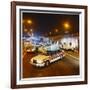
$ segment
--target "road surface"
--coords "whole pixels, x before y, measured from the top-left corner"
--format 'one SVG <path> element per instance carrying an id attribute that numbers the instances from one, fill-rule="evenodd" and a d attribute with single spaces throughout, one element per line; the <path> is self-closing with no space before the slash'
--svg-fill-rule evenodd
<path id="1" fill-rule="evenodd" d="M 40 77 L 55 76 L 59 76 L 74 75 L 79 75 L 79 58 L 76 56 L 72 54 L 74 53 L 71 54 L 67 52 L 66 53 L 64 58 L 53 63 L 46 67 L 40 68 L 32 66 L 29 62 L 30 58 L 34 56 L 33 54 L 28 53 L 24 54 L 23 59 L 23 78 L 29 78 L 36 77 Z"/>

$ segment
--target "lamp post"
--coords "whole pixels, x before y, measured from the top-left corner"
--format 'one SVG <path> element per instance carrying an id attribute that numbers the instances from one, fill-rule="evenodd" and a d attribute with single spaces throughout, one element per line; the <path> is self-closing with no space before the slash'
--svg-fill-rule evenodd
<path id="1" fill-rule="evenodd" d="M 68 33 L 70 29 L 70 25 L 69 22 L 65 22 L 63 25 L 64 27 L 65 33 Z"/>
<path id="2" fill-rule="evenodd" d="M 69 34 L 70 32 L 69 29 L 70 31 L 70 26 L 69 22 L 65 22 L 63 25 L 64 27 L 64 31 L 67 37 L 68 35 L 70 38 Z M 66 41 L 67 39 L 65 46 L 66 44 L 66 48 L 69 44 L 71 47 L 71 44 L 69 40 L 67 38 Z"/>
<path id="3" fill-rule="evenodd" d="M 28 34 L 30 35 L 31 34 L 32 36 L 33 31 L 31 27 L 32 25 L 32 20 L 30 19 L 24 19 L 23 22 L 23 31 Z"/>

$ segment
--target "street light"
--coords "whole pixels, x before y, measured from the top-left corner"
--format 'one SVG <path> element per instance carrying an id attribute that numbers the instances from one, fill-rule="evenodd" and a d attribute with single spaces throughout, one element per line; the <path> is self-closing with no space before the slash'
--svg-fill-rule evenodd
<path id="1" fill-rule="evenodd" d="M 33 29 L 30 29 L 30 32 L 33 32 Z"/>
<path id="2" fill-rule="evenodd" d="M 69 33 L 70 28 L 70 24 L 67 22 L 66 22 L 63 24 L 65 29 L 65 33 Z"/>
<path id="3" fill-rule="evenodd" d="M 30 29 L 29 33 L 33 36 L 33 29 Z"/>
<path id="4" fill-rule="evenodd" d="M 58 29 L 55 29 L 56 34 L 58 31 Z"/>
<path id="5" fill-rule="evenodd" d="M 70 27 L 69 23 L 68 22 L 64 23 L 64 25 L 65 29 L 69 29 Z"/>
<path id="6" fill-rule="evenodd" d="M 50 35 L 53 33 L 49 32 Z"/>
<path id="7" fill-rule="evenodd" d="M 29 30 L 25 29 L 24 28 L 24 32 L 27 32 Z"/>
<path id="8" fill-rule="evenodd" d="M 32 21 L 31 20 L 27 20 L 28 25 L 29 24 L 32 24 Z"/>

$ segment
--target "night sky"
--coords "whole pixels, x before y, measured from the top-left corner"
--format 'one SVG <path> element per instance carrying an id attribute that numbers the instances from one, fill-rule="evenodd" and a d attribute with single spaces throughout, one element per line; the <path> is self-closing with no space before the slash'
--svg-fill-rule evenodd
<path id="1" fill-rule="evenodd" d="M 48 33 L 51 32 L 54 34 L 54 30 L 57 29 L 59 30 L 58 34 L 65 34 L 65 29 L 63 25 L 65 22 L 68 22 L 70 26 L 69 30 L 68 30 L 70 34 L 74 33 L 78 33 L 79 31 L 79 15 L 73 15 L 59 14 L 51 14 L 37 13 L 23 13 L 23 20 L 28 20 L 28 19 L 32 20 L 32 25 L 28 27 L 31 28 L 32 28 L 35 34 L 39 35 L 43 35 Z"/>

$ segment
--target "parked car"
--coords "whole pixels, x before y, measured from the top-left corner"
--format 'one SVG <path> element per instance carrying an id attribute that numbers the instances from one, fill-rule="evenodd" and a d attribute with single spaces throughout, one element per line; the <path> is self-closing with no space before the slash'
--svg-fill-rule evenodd
<path id="1" fill-rule="evenodd" d="M 35 52 L 36 48 L 37 47 L 32 46 L 28 46 L 26 49 L 27 54 L 28 53 L 31 52 Z"/>
<path id="2" fill-rule="evenodd" d="M 42 46 L 38 48 L 38 52 L 40 52 L 44 54 L 48 53 L 47 52 L 47 50 L 43 47 L 45 46 Z"/>
<path id="3" fill-rule="evenodd" d="M 48 66 L 49 64 L 58 60 L 62 59 L 65 55 L 64 51 L 63 50 L 59 50 L 57 51 L 53 51 L 55 52 L 49 51 L 48 50 L 47 54 L 40 54 L 36 56 L 35 55 L 32 59 L 31 57 L 30 63 L 35 66 L 40 67 Z"/>

